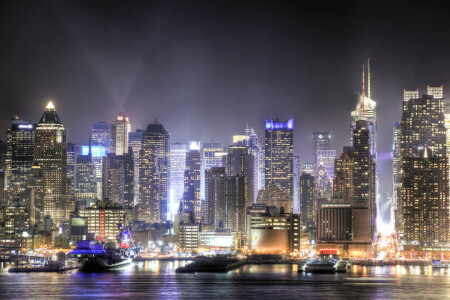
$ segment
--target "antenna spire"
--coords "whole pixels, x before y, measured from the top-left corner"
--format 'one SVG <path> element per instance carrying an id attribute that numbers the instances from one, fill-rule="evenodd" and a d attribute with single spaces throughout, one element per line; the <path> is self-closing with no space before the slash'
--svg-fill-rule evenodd
<path id="1" fill-rule="evenodd" d="M 363 63 L 362 74 L 362 116 L 364 119 L 365 115 L 365 66 Z"/>
<path id="2" fill-rule="evenodd" d="M 370 76 L 370 56 L 368 59 L 368 89 L 367 93 L 368 91 L 367 95 L 368 93 L 368 98 L 371 99 L 371 90 L 370 83 L 371 85 Z"/>

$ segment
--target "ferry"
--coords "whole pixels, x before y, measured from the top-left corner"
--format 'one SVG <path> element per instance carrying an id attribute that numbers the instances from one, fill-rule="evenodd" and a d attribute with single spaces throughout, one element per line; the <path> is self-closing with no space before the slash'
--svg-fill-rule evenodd
<path id="1" fill-rule="evenodd" d="M 340 260 L 337 249 L 321 249 L 318 257 L 311 262 L 307 264 L 305 268 L 305 272 L 310 273 L 336 273 L 336 266 Z"/>

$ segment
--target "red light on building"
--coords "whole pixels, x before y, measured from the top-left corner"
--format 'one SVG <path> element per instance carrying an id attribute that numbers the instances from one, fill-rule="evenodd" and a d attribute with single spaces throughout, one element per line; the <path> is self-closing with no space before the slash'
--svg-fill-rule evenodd
<path id="1" fill-rule="evenodd" d="M 338 250 L 336 249 L 322 249 L 319 251 L 320 255 L 338 255 Z"/>

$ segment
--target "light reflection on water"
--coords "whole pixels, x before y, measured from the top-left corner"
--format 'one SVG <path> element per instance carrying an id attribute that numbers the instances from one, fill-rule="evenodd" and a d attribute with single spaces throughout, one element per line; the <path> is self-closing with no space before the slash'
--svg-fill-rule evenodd
<path id="1" fill-rule="evenodd" d="M 10 274 L 4 266 L 0 271 L 0 299 L 59 298 L 123 298 L 138 299 L 147 298 L 184 299 L 205 299 L 218 298 L 222 299 L 309 298 L 357 299 L 364 298 L 382 299 L 403 298 L 447 298 L 450 294 L 450 269 L 438 269 L 427 266 L 400 266 L 370 267 L 352 266 L 351 271 L 347 273 L 325 274 L 308 274 L 298 273 L 297 265 L 246 265 L 237 270 L 226 273 L 211 273 L 177 274 L 175 269 L 190 262 L 184 261 L 171 262 L 166 261 L 148 261 L 140 262 L 111 271 L 99 273 L 86 273 L 75 271 L 60 274 L 52 273 Z"/>

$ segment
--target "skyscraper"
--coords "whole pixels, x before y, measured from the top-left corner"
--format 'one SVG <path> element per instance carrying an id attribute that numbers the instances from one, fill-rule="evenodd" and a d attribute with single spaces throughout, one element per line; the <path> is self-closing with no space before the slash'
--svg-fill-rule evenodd
<path id="1" fill-rule="evenodd" d="M 356 128 L 356 124 L 358 120 L 365 120 L 367 123 L 367 128 L 369 132 L 370 142 L 370 153 L 372 158 L 376 163 L 376 155 L 377 151 L 376 145 L 377 129 L 376 102 L 371 98 L 370 81 L 370 59 L 368 65 L 368 88 L 366 92 L 365 77 L 365 70 L 363 64 L 362 77 L 362 91 L 361 96 L 355 110 L 351 112 L 351 122 L 350 126 L 351 132 L 351 138 L 353 139 L 353 133 Z"/>
<path id="2" fill-rule="evenodd" d="M 199 143 L 191 142 L 190 145 L 190 150 L 186 154 L 186 167 L 184 175 L 184 192 L 182 201 L 181 208 L 183 212 L 194 212 L 197 220 L 201 220 L 201 210 L 200 187 L 200 148 Z"/>
<path id="3" fill-rule="evenodd" d="M 402 118 L 400 125 L 399 150 L 401 158 L 401 200 L 397 204 L 397 208 L 400 212 L 397 220 L 400 231 L 400 241 L 405 250 L 426 251 L 436 250 L 448 247 L 449 207 L 448 182 L 448 161 L 446 147 L 446 133 L 443 91 L 442 87 L 428 87 L 427 95 L 414 98 L 404 95 Z"/>
<path id="4" fill-rule="evenodd" d="M 354 164 L 352 158 L 352 153 L 344 151 L 339 158 L 335 160 L 335 174 L 333 188 L 333 202 L 354 205 L 353 200 L 354 199 L 353 194 L 354 187 L 353 186 L 353 176 Z"/>
<path id="5" fill-rule="evenodd" d="M 246 192 L 246 188 L 245 177 L 237 175 L 239 176 L 227 176 L 225 179 L 225 191 L 226 213 L 226 222 L 227 220 L 226 228 L 232 232 L 236 232 L 236 236 L 238 240 L 238 247 L 242 247 L 245 245 L 246 233 L 246 209 L 247 205 Z"/>
<path id="6" fill-rule="evenodd" d="M 317 170 L 318 165 L 317 156 L 317 152 L 320 150 L 330 150 L 330 140 L 331 136 L 329 132 L 325 132 L 321 131 L 319 132 L 314 132 L 313 135 L 313 159 L 314 169 Z"/>
<path id="7" fill-rule="evenodd" d="M 142 141 L 141 148 L 148 152 L 152 146 L 154 152 L 158 157 L 158 163 L 159 181 L 158 185 L 159 195 L 158 197 L 160 204 L 159 203 L 160 219 L 163 221 L 167 220 L 168 206 L 168 201 L 169 193 L 168 188 L 170 184 L 170 135 L 163 125 L 159 123 L 155 120 L 154 124 L 149 124 L 142 135 Z"/>
<path id="8" fill-rule="evenodd" d="M 95 169 L 96 192 L 95 199 L 102 199 L 102 194 L 103 190 L 102 185 L 103 180 L 102 177 L 103 172 L 102 161 L 102 157 L 106 155 L 106 153 L 115 153 L 111 149 L 112 144 L 112 125 L 106 122 L 98 122 L 92 124 L 91 137 L 91 144 L 92 148 L 99 147 L 98 149 L 105 149 L 100 152 L 101 155 L 95 155 L 92 152 L 92 162 Z"/>
<path id="9" fill-rule="evenodd" d="M 306 227 L 314 226 L 315 222 L 315 210 L 316 210 L 315 206 L 314 197 L 315 189 L 314 187 L 315 181 L 314 177 L 310 173 L 302 172 L 300 176 L 300 210 L 302 225 Z"/>
<path id="10" fill-rule="evenodd" d="M 85 208 L 93 206 L 95 204 L 94 200 L 96 199 L 96 187 L 95 172 L 95 168 L 92 162 L 92 156 L 90 153 L 87 155 L 77 155 L 76 160 L 75 177 L 75 189 L 74 193 L 76 204 L 79 208 Z"/>
<path id="11" fill-rule="evenodd" d="M 79 148 L 76 144 L 72 143 L 67 143 L 67 178 L 69 182 L 69 188 L 68 193 L 72 198 L 75 197 L 76 179 L 76 160 L 79 153 Z"/>
<path id="12" fill-rule="evenodd" d="M 129 150 L 122 155 L 117 155 L 110 153 L 107 156 L 103 157 L 103 198 L 108 199 L 111 204 L 117 205 L 126 208 L 133 208 L 134 204 L 134 161 L 133 152 Z"/>
<path id="13" fill-rule="evenodd" d="M 114 153 L 117 155 L 123 155 L 124 153 L 128 153 L 129 146 L 128 143 L 128 135 L 130 131 L 130 124 L 128 116 L 121 110 L 116 118 L 116 119 L 112 125 L 111 135 L 110 153 Z"/>
<path id="14" fill-rule="evenodd" d="M 399 229 L 400 221 L 400 215 L 401 211 L 399 210 L 400 206 L 401 198 L 401 166 L 402 160 L 401 162 L 400 147 L 399 148 L 400 140 L 400 122 L 394 122 L 393 129 L 393 147 L 392 151 L 393 169 L 393 188 L 391 210 L 392 214 L 391 219 L 393 219 L 396 232 L 399 232 L 400 228 Z"/>
<path id="15" fill-rule="evenodd" d="M 271 119 L 265 121 L 265 185 L 266 189 L 270 184 L 278 184 L 282 190 L 286 191 L 292 199 L 293 195 L 293 141 L 294 119 L 290 119 L 285 122 L 281 122 Z"/>
<path id="16" fill-rule="evenodd" d="M 224 167 L 214 167 L 206 171 L 206 187 L 205 210 L 205 224 L 209 226 L 211 231 L 220 229 L 224 229 L 226 225 L 226 211 L 225 188 L 225 183 L 226 173 Z"/>
<path id="17" fill-rule="evenodd" d="M 5 163 L 6 183 L 5 187 L 11 191 L 13 190 L 22 191 L 26 188 L 28 172 L 33 164 L 35 133 L 35 129 L 36 125 L 23 120 L 17 116 L 11 119 L 11 123 L 10 128 L 7 129 L 7 147 Z"/>
<path id="18" fill-rule="evenodd" d="M 132 149 L 133 154 L 134 158 L 134 204 L 137 204 L 139 201 L 139 162 L 140 164 L 139 156 L 141 148 L 143 130 L 139 129 L 134 132 L 130 132 L 129 135 L 129 145 Z"/>
<path id="19" fill-rule="evenodd" d="M 203 143 L 201 146 L 201 190 L 200 199 L 206 199 L 205 188 L 206 190 L 205 178 L 205 172 L 213 167 L 219 167 L 223 166 L 222 157 L 226 153 L 224 148 L 222 144 L 217 142 L 211 142 L 207 143 Z"/>
<path id="20" fill-rule="evenodd" d="M 356 207 L 369 209 L 370 213 L 370 229 L 370 236 L 373 238 L 376 231 L 376 201 L 375 197 L 376 193 L 375 180 L 375 164 L 371 157 L 370 132 L 367 121 L 363 120 L 358 120 L 356 123 L 356 127 L 353 133 L 353 161 L 354 171 L 353 169 L 354 206 Z"/>
<path id="21" fill-rule="evenodd" d="M 158 158 L 158 154 L 155 145 L 143 135 L 143 136 L 140 154 L 139 177 L 139 193 L 138 216 L 138 220 L 153 223 L 160 222 L 160 203 L 159 199 L 160 191 L 160 176 Z"/>
<path id="22" fill-rule="evenodd" d="M 184 190 L 184 174 L 186 167 L 186 159 L 187 145 L 179 143 L 175 143 L 171 145 L 170 156 L 170 186 L 169 191 L 170 199 L 170 203 L 169 205 L 171 213 L 175 213 L 178 210 L 180 202 L 183 196 Z"/>
<path id="23" fill-rule="evenodd" d="M 425 148 L 420 150 L 420 157 L 405 157 L 402 161 L 402 194 L 403 234 L 403 246 L 405 251 L 411 250 L 424 252 L 432 250 L 440 252 L 450 250 L 449 216 L 448 165 L 447 156 L 433 156 L 429 149 Z"/>
<path id="24" fill-rule="evenodd" d="M 50 216 L 55 224 L 60 224 L 63 219 L 67 219 L 72 207 L 68 200 L 67 193 L 66 154 L 66 133 L 58 115 L 52 102 L 50 101 L 47 106 L 45 111 L 36 128 L 35 137 L 34 160 L 42 170 L 44 191 L 43 212 L 44 216 Z"/>

